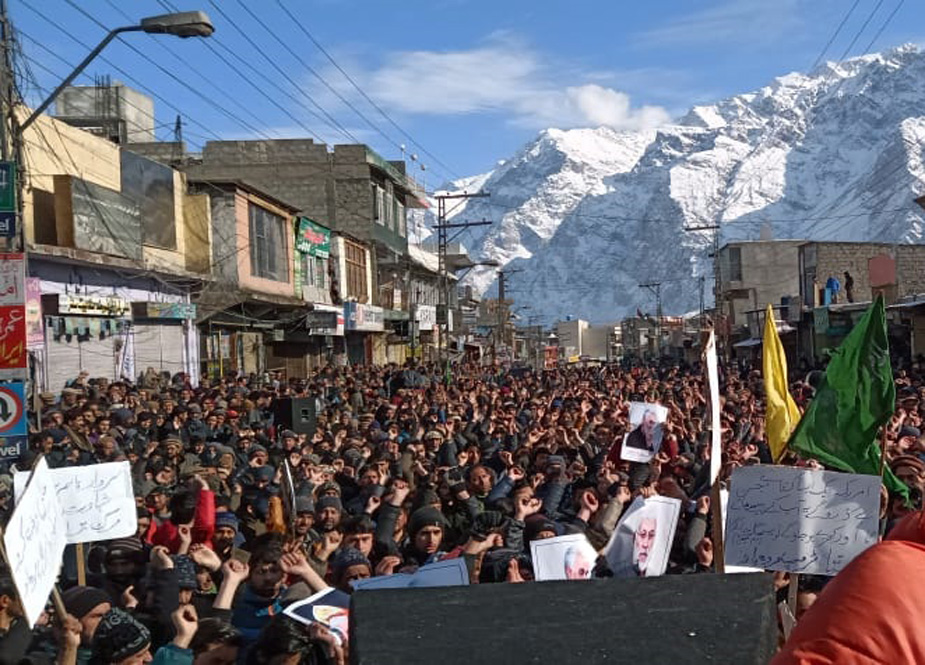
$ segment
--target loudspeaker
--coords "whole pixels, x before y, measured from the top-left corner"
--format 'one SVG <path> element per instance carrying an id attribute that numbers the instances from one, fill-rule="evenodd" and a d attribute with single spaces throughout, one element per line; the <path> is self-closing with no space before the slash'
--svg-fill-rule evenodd
<path id="1" fill-rule="evenodd" d="M 774 587 L 770 573 L 751 574 L 702 574 L 648 578 L 506 584 L 484 584 L 461 587 L 358 591 L 352 594 L 350 617 L 350 658 L 353 665 L 403 665 L 407 663 L 439 663 L 443 665 L 546 663 L 612 664 L 616 663 L 677 664 L 711 663 L 766 664 L 777 647 L 777 626 Z"/>
<path id="2" fill-rule="evenodd" d="M 277 430 L 289 429 L 298 434 L 313 434 L 315 430 L 316 419 L 314 398 L 310 397 L 302 398 L 281 398 L 274 401 L 272 409 Z"/>

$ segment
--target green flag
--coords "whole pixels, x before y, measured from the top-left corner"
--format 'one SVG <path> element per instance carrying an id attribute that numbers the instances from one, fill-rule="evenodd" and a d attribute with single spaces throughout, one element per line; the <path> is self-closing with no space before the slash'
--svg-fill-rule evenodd
<path id="1" fill-rule="evenodd" d="M 816 459 L 828 467 L 852 473 L 880 475 L 880 448 L 877 431 L 890 419 L 895 407 L 895 386 L 891 369 L 884 303 L 879 296 L 832 356 L 821 385 L 790 439 L 789 447 L 798 454 Z M 886 465 L 884 469 L 884 482 L 887 488 L 908 498 L 908 489 Z"/>

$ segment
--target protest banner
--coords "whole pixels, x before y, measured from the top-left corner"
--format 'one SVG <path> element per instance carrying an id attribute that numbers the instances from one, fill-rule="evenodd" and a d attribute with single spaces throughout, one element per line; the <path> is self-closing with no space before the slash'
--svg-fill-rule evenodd
<path id="1" fill-rule="evenodd" d="M 62 530 L 68 544 L 92 542 L 132 536 L 137 531 L 137 512 L 131 480 L 130 466 L 128 462 L 115 462 L 88 466 L 49 469 L 48 474 L 55 488 L 57 500 L 62 508 L 63 523 Z M 14 475 L 14 495 L 18 503 L 29 476 L 28 472 L 19 472 Z"/>
<path id="2" fill-rule="evenodd" d="M 597 553 L 583 534 L 570 534 L 552 538 L 533 540 L 530 545 L 534 569 L 534 576 L 537 581 L 590 579 L 597 559 Z"/>
<path id="3" fill-rule="evenodd" d="M 723 526 L 723 531 L 725 532 L 728 515 L 728 506 L 729 494 L 728 490 L 723 489 L 719 489 L 719 513 Z M 721 571 L 717 568 L 717 572 L 721 572 L 733 574 L 764 572 L 764 569 L 751 567 L 730 565 L 726 562 Z M 714 550 L 715 557 L 718 554 Z M 719 562 L 715 560 L 717 565 Z"/>
<path id="4" fill-rule="evenodd" d="M 680 512 L 681 504 L 680 500 L 662 496 L 656 496 L 646 499 L 638 496 L 624 514 L 614 531 L 603 553 L 615 577 L 649 577 L 663 575 L 667 567 L 670 551 Z"/>
<path id="5" fill-rule="evenodd" d="M 29 625 L 34 626 L 42 613 L 55 584 L 61 564 L 66 543 L 65 532 L 65 522 L 51 475 L 44 458 L 40 458 L 31 474 L 26 474 L 23 491 L 3 535 L 5 555 Z"/>
<path id="6" fill-rule="evenodd" d="M 446 559 L 419 567 L 413 574 L 402 573 L 380 576 L 357 580 L 351 583 L 354 591 L 379 589 L 414 588 L 461 586 L 469 585 L 469 573 L 464 559 L 460 557 L 452 559 Z"/>
<path id="7" fill-rule="evenodd" d="M 668 411 L 663 405 L 653 403 L 631 402 L 629 410 L 629 418 L 631 430 L 624 438 L 621 450 L 621 458 L 625 460 L 642 463 L 648 463 L 659 451 L 663 436 L 663 425 L 667 419 Z"/>
<path id="8" fill-rule="evenodd" d="M 835 575 L 856 556 L 878 541 L 880 478 L 875 476 L 843 473 L 790 467 L 760 465 L 738 468 L 732 474 L 725 539 L 727 564 L 804 574 Z"/>
<path id="9" fill-rule="evenodd" d="M 342 591 L 329 587 L 303 600 L 293 603 L 285 608 L 284 614 L 295 620 L 308 626 L 318 622 L 324 626 L 343 644 L 349 642 L 349 618 L 350 596 Z"/>

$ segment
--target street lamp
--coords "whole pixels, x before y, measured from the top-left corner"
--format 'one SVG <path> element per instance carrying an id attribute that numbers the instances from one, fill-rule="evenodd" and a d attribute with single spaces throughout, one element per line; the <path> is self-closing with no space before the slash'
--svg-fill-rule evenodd
<path id="1" fill-rule="evenodd" d="M 214 32 L 214 28 L 207 14 L 201 11 L 188 11 L 143 18 L 137 25 L 115 28 L 110 32 L 32 113 L 17 129 L 20 136 L 52 103 L 63 89 L 72 83 L 95 57 L 119 34 L 127 32 L 144 32 L 150 34 L 169 34 L 183 38 L 194 37 L 209 37 Z"/>

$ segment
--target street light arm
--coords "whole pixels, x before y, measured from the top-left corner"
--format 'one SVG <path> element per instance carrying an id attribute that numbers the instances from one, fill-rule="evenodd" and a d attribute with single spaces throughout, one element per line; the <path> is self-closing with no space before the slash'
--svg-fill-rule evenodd
<path id="1" fill-rule="evenodd" d="M 118 35 L 125 32 L 141 31 L 145 28 L 139 25 L 116 28 L 110 31 L 108 35 L 93 49 L 55 89 L 32 113 L 20 126 L 18 131 L 21 135 L 52 103 L 62 91 L 74 81 L 97 55 Z"/>

